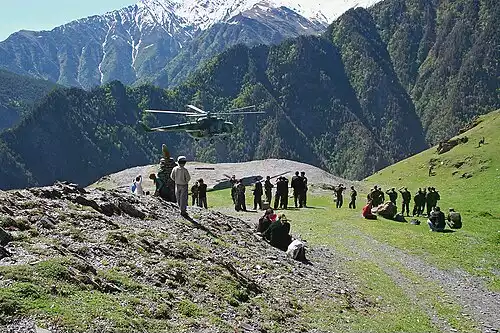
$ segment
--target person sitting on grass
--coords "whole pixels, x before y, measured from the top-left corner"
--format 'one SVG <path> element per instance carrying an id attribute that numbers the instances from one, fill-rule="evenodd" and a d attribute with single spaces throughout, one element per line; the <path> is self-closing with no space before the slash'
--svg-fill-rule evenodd
<path id="1" fill-rule="evenodd" d="M 459 212 L 456 212 L 453 208 L 449 208 L 449 213 L 447 217 L 447 223 L 450 228 L 455 229 L 460 229 L 462 226 L 461 216 Z"/>
<path id="2" fill-rule="evenodd" d="M 440 232 L 444 231 L 446 224 L 445 217 L 444 213 L 440 210 L 440 207 L 435 206 L 437 207 L 434 207 L 429 216 L 429 217 L 428 221 L 427 221 L 431 231 Z"/>
<path id="3" fill-rule="evenodd" d="M 278 218 L 276 222 L 271 223 L 271 224 L 263 234 L 263 237 L 269 241 L 271 245 L 283 251 L 287 251 L 288 247 L 292 241 L 289 233 L 290 231 L 290 225 L 285 215 L 286 214 L 278 214 Z"/>
<path id="4" fill-rule="evenodd" d="M 366 219 L 372 220 L 376 220 L 377 218 L 377 216 L 372 213 L 373 203 L 372 205 L 372 200 L 369 200 L 362 210 L 362 216 Z"/>

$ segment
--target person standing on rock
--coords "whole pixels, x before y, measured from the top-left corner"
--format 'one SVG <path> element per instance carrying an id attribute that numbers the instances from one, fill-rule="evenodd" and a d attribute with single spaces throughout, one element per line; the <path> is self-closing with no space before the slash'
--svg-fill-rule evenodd
<path id="1" fill-rule="evenodd" d="M 179 156 L 177 160 L 178 166 L 174 167 L 171 173 L 170 177 L 175 183 L 177 203 L 179 207 L 181 215 L 184 217 L 188 216 L 187 212 L 188 196 L 188 185 L 191 178 L 189 172 L 185 167 L 187 160 L 185 156 Z"/>
<path id="2" fill-rule="evenodd" d="M 349 207 L 351 209 L 356 209 L 356 204 L 357 192 L 354 187 L 355 186 L 351 186 L 350 198 Z"/>
<path id="3" fill-rule="evenodd" d="M 142 185 L 142 175 L 138 175 L 134 180 L 133 185 L 133 193 L 136 195 L 140 196 L 144 195 L 144 193 Z"/>
<path id="4" fill-rule="evenodd" d="M 198 181 L 198 206 L 207 209 L 207 186 L 204 182 L 204 180 L 200 178 Z"/>
<path id="5" fill-rule="evenodd" d="M 255 183 L 253 191 L 254 199 L 254 210 L 257 210 L 257 207 L 262 210 L 262 202 L 263 188 L 262 184 L 259 179 L 260 178 L 255 178 Z"/>
<path id="6" fill-rule="evenodd" d="M 265 194 L 266 198 L 266 202 L 270 204 L 268 205 L 271 206 L 272 194 L 272 188 L 275 186 L 271 183 L 271 179 L 270 176 L 267 176 L 266 179 L 264 186 Z"/>

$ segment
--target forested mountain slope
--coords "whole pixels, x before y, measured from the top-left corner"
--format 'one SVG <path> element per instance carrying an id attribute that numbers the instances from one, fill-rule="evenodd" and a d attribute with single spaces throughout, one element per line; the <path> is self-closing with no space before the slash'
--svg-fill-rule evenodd
<path id="1" fill-rule="evenodd" d="M 401 154 L 407 155 L 425 146 L 421 128 L 407 140 L 418 145 L 408 145 L 403 153 L 383 149 L 386 140 L 398 141 L 393 132 L 388 131 L 383 135 L 373 130 L 358 99 L 346 73 L 339 50 L 327 39 L 316 37 L 300 37 L 273 47 L 262 46 L 253 48 L 238 45 L 210 61 L 185 83 L 174 90 L 166 91 L 148 86 L 128 88 L 117 82 L 89 92 L 76 89 L 59 90 L 48 96 L 35 113 L 17 128 L 3 134 L 0 138 L 5 144 L 2 150 L 3 158 L 16 168 L 3 170 L 1 177 L 10 183 L 2 184 L 3 188 L 25 186 L 29 184 L 46 184 L 58 179 L 68 179 L 83 184 L 87 184 L 105 174 L 135 165 L 154 162 L 154 153 L 162 142 L 167 142 L 174 154 L 183 153 L 194 159 L 213 162 L 236 161 L 279 157 L 305 161 L 350 178 L 361 178 L 397 160 Z M 152 116 L 141 115 L 141 110 L 148 108 L 181 109 L 189 102 L 207 110 L 219 110 L 254 104 L 267 114 L 262 116 L 228 117 L 236 124 L 236 132 L 231 140 L 213 143 L 205 142 L 196 143 L 184 134 L 144 134 L 137 122 L 142 119 L 151 125 L 172 122 L 183 119 L 164 118 L 157 120 Z M 395 115 L 401 121 L 398 126 L 407 126 L 405 113 Z M 394 102 L 396 113 L 405 108 Z M 374 94 L 384 95 L 382 90 Z M 26 174 L 33 178 L 20 176 Z"/>
<path id="2" fill-rule="evenodd" d="M 13 126 L 20 120 L 21 116 L 30 110 L 36 101 L 46 95 L 52 90 L 56 88 L 56 84 L 48 81 L 34 79 L 30 77 L 20 76 L 0 69 L 0 131 Z"/>
<path id="3" fill-rule="evenodd" d="M 500 24 L 500 4 L 494 0 L 396 0 L 382 2 L 369 9 L 382 39 L 386 44 L 396 72 L 401 82 L 413 99 L 417 113 L 421 119 L 428 142 L 433 143 L 452 136 L 476 115 L 487 113 L 500 107 Z"/>

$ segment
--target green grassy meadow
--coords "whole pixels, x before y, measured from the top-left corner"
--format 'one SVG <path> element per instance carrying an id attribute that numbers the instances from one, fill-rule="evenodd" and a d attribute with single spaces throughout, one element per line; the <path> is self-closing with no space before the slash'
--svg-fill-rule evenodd
<path id="1" fill-rule="evenodd" d="M 344 197 L 344 208 L 335 209 L 333 196 L 317 196 L 308 198 L 308 209 L 290 209 L 285 212 L 291 221 L 293 234 L 308 242 L 309 247 L 325 247 L 340 255 L 350 259 L 346 261 L 343 268 L 350 273 L 354 281 L 364 295 L 374 303 L 376 310 L 365 313 L 338 314 L 330 311 L 334 305 L 327 300 L 322 304 L 310 304 L 304 315 L 311 326 L 329 331 L 416 332 L 438 332 L 447 327 L 463 332 L 478 332 L 478 325 L 464 312 L 464 308 L 448 295 L 445 287 L 436 283 L 426 283 L 423 278 L 397 259 L 399 251 L 415 257 L 432 266 L 445 270 L 462 270 L 482 280 L 490 291 L 500 291 L 500 186 L 500 138 L 497 133 L 500 126 L 500 111 L 481 117 L 477 126 L 460 137 L 467 136 L 470 140 L 439 156 L 435 147 L 385 169 L 364 180 L 369 188 L 377 184 L 384 189 L 407 186 L 413 196 L 419 187 L 436 187 L 442 197 L 439 203 L 445 213 L 451 206 L 462 214 L 463 228 L 454 232 L 444 233 L 430 232 L 425 218 L 420 218 L 421 226 L 395 222 L 381 218 L 375 221 L 364 220 L 360 214 L 367 193 L 358 193 L 358 208 L 352 211 L 347 207 L 348 201 Z M 209 205 L 215 208 L 229 207 L 231 193 L 227 190 L 209 193 Z M 260 213 L 234 213 L 245 218 L 258 220 Z M 428 175 L 430 161 L 435 164 L 433 177 Z M 252 208 L 252 196 L 247 193 L 247 207 Z M 478 142 L 484 136 L 486 144 L 478 148 Z M 390 246 L 389 251 L 383 249 L 385 245 Z M 473 175 L 466 179 L 465 174 Z"/>

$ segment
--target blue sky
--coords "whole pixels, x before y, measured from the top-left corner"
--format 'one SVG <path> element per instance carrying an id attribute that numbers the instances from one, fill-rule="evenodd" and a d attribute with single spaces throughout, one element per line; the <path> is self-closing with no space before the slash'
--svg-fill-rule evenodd
<path id="1" fill-rule="evenodd" d="M 101 14 L 114 9 L 118 9 L 138 2 L 138 0 L 35 0 L 0 0 L 0 41 L 5 40 L 11 33 L 21 30 L 50 30 L 55 27 L 79 18 L 85 17 L 96 14 Z"/>

